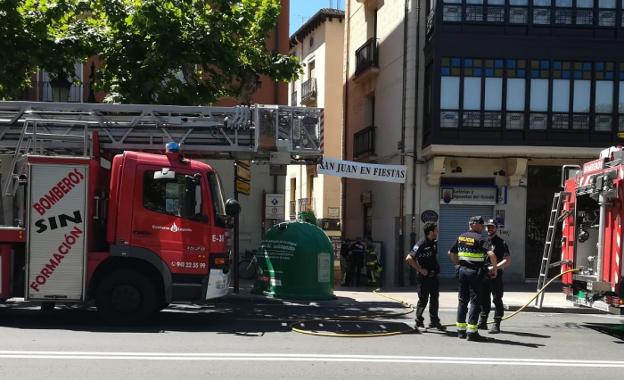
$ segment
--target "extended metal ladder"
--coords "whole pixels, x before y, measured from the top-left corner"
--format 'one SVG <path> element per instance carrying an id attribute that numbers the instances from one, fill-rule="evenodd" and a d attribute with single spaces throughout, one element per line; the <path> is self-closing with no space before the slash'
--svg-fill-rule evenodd
<path id="1" fill-rule="evenodd" d="M 567 192 L 559 192 L 554 194 L 550 214 L 541 264 L 540 271 L 537 283 L 537 291 L 541 290 L 548 280 L 548 273 L 550 269 L 561 265 L 561 260 L 551 264 L 551 258 L 558 229 L 562 222 L 569 214 L 567 211 L 562 214 L 562 209 L 566 198 L 571 194 Z M 544 295 L 544 291 L 535 299 L 535 304 L 538 308 L 542 307 Z"/>
<path id="2" fill-rule="evenodd" d="M 94 130 L 98 132 L 101 148 L 111 151 L 136 150 L 161 152 L 167 142 L 174 141 L 181 144 L 186 154 L 200 156 L 204 158 L 249 159 L 263 162 L 279 164 L 300 163 L 314 163 L 322 157 L 323 119 L 323 109 L 317 108 L 264 105 L 226 107 L 112 104 L 92 103 L 12 102 L 0 102 L 0 152 L 13 153 L 19 145 L 25 123 L 36 120 L 41 133 L 69 136 L 73 135 L 82 136 L 86 128 L 88 133 Z M 51 141 L 41 141 L 40 147 L 50 150 L 59 149 L 81 149 L 82 141 L 67 141 L 62 144 Z"/>

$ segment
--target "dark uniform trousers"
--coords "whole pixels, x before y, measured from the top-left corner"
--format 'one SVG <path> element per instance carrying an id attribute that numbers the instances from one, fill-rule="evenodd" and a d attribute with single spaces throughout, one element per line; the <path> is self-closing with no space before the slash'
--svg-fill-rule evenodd
<path id="1" fill-rule="evenodd" d="M 495 306 L 494 321 L 501 321 L 504 314 L 503 295 L 504 291 L 503 284 L 503 270 L 497 270 L 497 277 L 493 279 L 488 278 L 483 281 L 481 295 L 482 304 L 481 305 L 481 316 L 486 319 L 491 309 L 491 302 L 493 302 Z M 491 293 L 492 298 L 489 297 Z"/>
<path id="2" fill-rule="evenodd" d="M 459 269 L 459 291 L 458 298 L 459 298 L 457 314 L 457 320 L 458 324 L 462 324 L 466 323 L 466 316 L 468 316 L 468 330 L 476 331 L 476 327 L 480 310 L 480 297 L 482 286 L 481 269 L 477 268 L 469 267 L 462 265 Z"/>
<path id="3" fill-rule="evenodd" d="M 439 281 L 437 275 L 429 276 L 423 276 L 419 275 L 418 278 L 419 284 L 417 308 L 416 309 L 416 319 L 419 323 L 424 321 L 423 314 L 430 298 L 429 313 L 431 323 L 439 323 L 438 311 L 439 307 Z"/>

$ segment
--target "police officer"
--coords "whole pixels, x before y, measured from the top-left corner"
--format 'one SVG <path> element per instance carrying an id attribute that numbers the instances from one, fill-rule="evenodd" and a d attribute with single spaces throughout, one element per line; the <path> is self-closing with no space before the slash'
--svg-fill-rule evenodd
<path id="1" fill-rule="evenodd" d="M 502 300 L 504 291 L 503 286 L 503 269 L 509 267 L 511 260 L 510 252 L 506 242 L 497 235 L 497 225 L 494 219 L 489 219 L 485 224 L 488 234 L 488 238 L 492 246 L 492 249 L 496 256 L 497 262 L 496 266 L 497 274 L 495 278 L 488 278 L 483 283 L 481 297 L 482 302 L 478 328 L 483 329 L 487 329 L 487 321 L 491 306 L 492 299 L 495 306 L 494 321 L 489 333 L 494 334 L 500 333 L 500 324 L 504 313 L 503 302 Z"/>
<path id="2" fill-rule="evenodd" d="M 469 221 L 470 231 L 461 234 L 448 253 L 451 260 L 458 266 L 459 285 L 457 319 L 456 324 L 459 338 L 466 338 L 472 341 L 482 341 L 487 340 L 478 334 L 477 324 L 480 310 L 480 294 L 482 282 L 488 271 L 487 260 L 488 256 L 493 267 L 488 273 L 493 279 L 496 275 L 497 258 L 492 250 L 490 241 L 481 234 L 484 227 L 484 219 L 480 216 L 472 216 Z M 466 314 L 469 318 L 466 324 Z M 470 306 L 468 311 L 468 302 Z"/>
<path id="3" fill-rule="evenodd" d="M 415 269 L 418 274 L 419 289 L 418 294 L 418 301 L 416 311 L 416 329 L 424 326 L 423 312 L 430 300 L 429 309 L 430 323 L 428 327 L 444 331 L 445 327 L 441 324 L 438 316 L 439 300 L 439 281 L 437 276 L 440 268 L 437 259 L 437 240 L 438 230 L 436 222 L 426 222 L 423 230 L 425 237 L 419 240 L 406 257 L 406 263 L 411 267 Z"/>

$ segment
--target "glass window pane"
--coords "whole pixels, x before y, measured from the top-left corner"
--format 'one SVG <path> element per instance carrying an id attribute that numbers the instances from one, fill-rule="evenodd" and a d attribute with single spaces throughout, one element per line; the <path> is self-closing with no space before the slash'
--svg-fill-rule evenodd
<path id="1" fill-rule="evenodd" d="M 461 22 L 462 18 L 462 8 L 460 5 L 454 6 L 449 5 L 445 5 L 443 8 L 443 21 L 457 22 Z"/>
<path id="2" fill-rule="evenodd" d="M 525 79 L 513 79 L 509 78 L 507 82 L 507 102 L 506 109 L 509 111 L 524 111 L 525 105 Z"/>
<path id="3" fill-rule="evenodd" d="M 555 0 L 557 1 L 555 3 L 557 7 L 572 7 L 572 0 Z"/>
<path id="4" fill-rule="evenodd" d="M 528 5 L 528 0 L 511 0 L 509 1 L 510 5 L 515 6 L 524 6 Z"/>
<path id="5" fill-rule="evenodd" d="M 534 7 L 535 6 L 550 6 L 551 4 L 551 0 L 533 0 Z"/>
<path id="6" fill-rule="evenodd" d="M 464 95 L 463 108 L 466 110 L 480 110 L 481 106 L 481 78 L 470 77 L 466 77 L 464 80 Z"/>
<path id="7" fill-rule="evenodd" d="M 615 0 L 599 0 L 599 8 L 608 8 L 610 9 L 615 8 Z"/>
<path id="8" fill-rule="evenodd" d="M 441 77 L 441 83 L 440 106 L 441 109 L 459 109 L 459 91 L 460 77 Z"/>
<path id="9" fill-rule="evenodd" d="M 485 110 L 496 111 L 501 110 L 502 100 L 502 78 L 486 78 L 485 83 Z"/>
<path id="10" fill-rule="evenodd" d="M 466 3 L 469 4 L 483 4 L 483 0 L 466 0 Z"/>
<path id="11" fill-rule="evenodd" d="M 505 5 L 505 0 L 489 0 L 487 1 L 488 5 L 501 5 L 501 6 Z"/>
<path id="12" fill-rule="evenodd" d="M 596 81 L 595 98 L 595 113 L 611 113 L 613 108 L 613 81 Z"/>
<path id="13" fill-rule="evenodd" d="M 577 2 L 576 3 L 578 8 L 593 8 L 593 0 L 577 0 Z"/>
<path id="14" fill-rule="evenodd" d="M 542 8 L 535 8 L 533 11 L 533 23 L 536 24 L 541 25 L 545 25 L 550 24 L 550 9 Z"/>
<path id="15" fill-rule="evenodd" d="M 528 19 L 528 9 L 526 8 L 519 8 L 515 7 L 517 8 L 510 8 L 509 13 L 509 22 L 513 24 L 526 24 Z"/>
<path id="16" fill-rule="evenodd" d="M 552 112 L 569 112 L 570 80 L 553 80 L 553 87 Z"/>
<path id="17" fill-rule="evenodd" d="M 619 108 L 619 113 L 624 113 L 624 82 L 620 82 L 619 85 L 619 103 L 618 110 Z"/>
<path id="18" fill-rule="evenodd" d="M 574 93 L 573 108 L 573 112 L 582 113 L 589 113 L 590 103 L 591 82 L 588 80 L 574 80 Z"/>
<path id="19" fill-rule="evenodd" d="M 547 111 L 548 105 L 548 80 L 544 79 L 531 79 L 530 105 L 530 111 Z"/>
<path id="20" fill-rule="evenodd" d="M 460 0 L 444 0 L 443 3 L 448 4 L 461 4 L 462 1 Z M 432 2 L 432 4 L 435 4 L 435 2 Z"/>
<path id="21" fill-rule="evenodd" d="M 604 26 L 606 27 L 615 26 L 615 11 L 601 11 L 597 14 L 599 15 L 599 20 L 598 22 L 599 26 Z"/>

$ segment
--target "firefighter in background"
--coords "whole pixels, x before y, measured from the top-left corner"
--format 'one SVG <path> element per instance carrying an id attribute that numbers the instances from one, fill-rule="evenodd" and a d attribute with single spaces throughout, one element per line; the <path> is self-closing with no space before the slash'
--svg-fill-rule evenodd
<path id="1" fill-rule="evenodd" d="M 383 268 L 380 263 L 374 246 L 370 240 L 371 239 L 367 239 L 366 244 L 366 257 L 365 255 L 367 278 L 369 286 L 380 286 L 380 279 Z"/>
<path id="2" fill-rule="evenodd" d="M 500 325 L 504 312 L 504 308 L 502 299 L 504 291 L 503 286 L 503 269 L 511 266 L 511 258 L 509 249 L 507 243 L 497 235 L 497 225 L 494 219 L 489 219 L 485 224 L 488 234 L 488 238 L 492 246 L 492 251 L 495 253 L 497 261 L 496 267 L 497 273 L 496 277 L 485 279 L 482 285 L 481 300 L 482 300 L 481 311 L 478 326 L 479 329 L 487 329 L 487 321 L 491 306 L 492 300 L 495 306 L 494 323 L 488 333 L 495 334 L 500 333 Z"/>
<path id="3" fill-rule="evenodd" d="M 347 282 L 347 286 L 353 286 L 359 287 L 361 279 L 361 275 L 362 269 L 364 265 L 364 261 L 366 250 L 366 246 L 364 242 L 358 237 L 350 244 L 349 249 L 350 264 L 349 265 L 350 268 Z"/>
<path id="4" fill-rule="evenodd" d="M 470 231 L 461 234 L 448 253 L 450 258 L 459 268 L 459 285 L 457 319 L 456 324 L 459 338 L 466 338 L 471 341 L 483 341 L 487 339 L 479 335 L 477 325 L 481 304 L 480 300 L 481 286 L 488 272 L 488 264 L 492 265 L 489 274 L 492 278 L 496 277 L 497 260 L 489 240 L 481 234 L 484 227 L 484 219 L 479 216 L 472 216 L 469 221 Z M 489 256 L 490 262 L 485 261 Z M 468 320 L 466 324 L 466 316 L 468 316 Z"/>
<path id="5" fill-rule="evenodd" d="M 416 330 L 420 327 L 424 327 L 424 322 L 423 313 L 429 301 L 429 311 L 430 321 L 429 328 L 436 328 L 442 332 L 446 329 L 441 323 L 438 315 L 439 301 L 439 284 L 438 275 L 440 268 L 437 258 L 437 240 L 438 230 L 436 222 L 427 222 L 424 226 L 423 231 L 425 236 L 416 243 L 409 254 L 406 257 L 406 263 L 411 267 L 415 269 L 418 275 L 418 301 L 416 311 Z"/>

